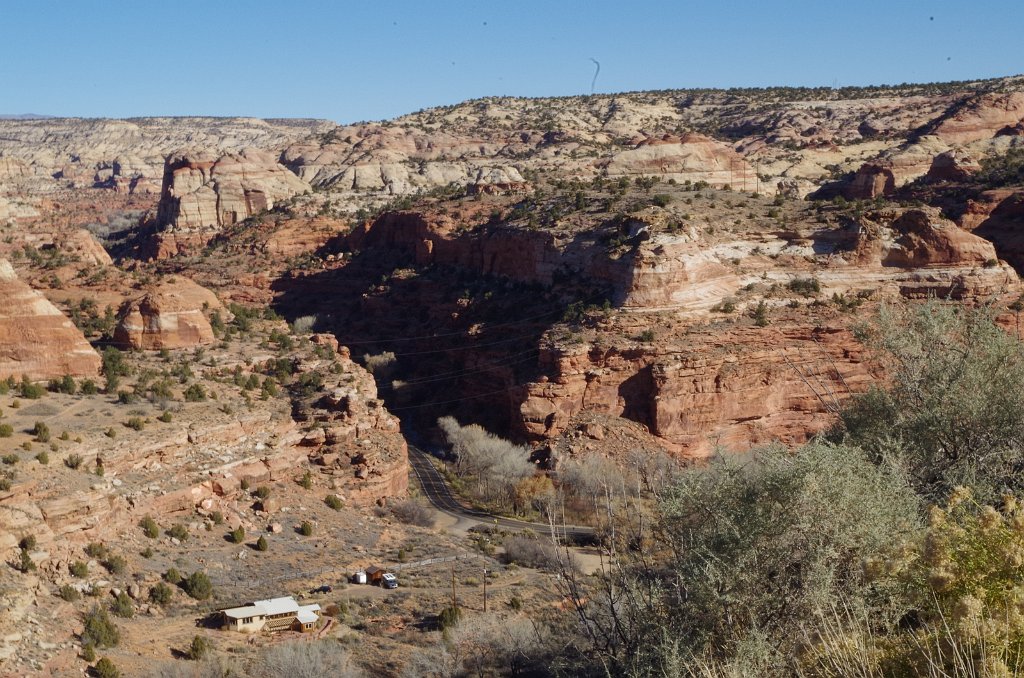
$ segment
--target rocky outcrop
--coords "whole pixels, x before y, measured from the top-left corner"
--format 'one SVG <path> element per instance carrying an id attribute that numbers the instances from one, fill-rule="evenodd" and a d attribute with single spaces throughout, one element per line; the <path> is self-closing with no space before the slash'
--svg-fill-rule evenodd
<path id="1" fill-rule="evenodd" d="M 169 156 L 166 161 L 157 218 L 159 224 L 168 230 L 182 232 L 215 231 L 272 208 L 280 201 L 310 190 L 310 186 L 277 162 L 272 154 L 250 149 L 216 158 L 206 153 L 179 153 Z"/>
<path id="2" fill-rule="evenodd" d="M 0 259 L 0 297 L 4 300 L 0 307 L 0 378 L 26 376 L 38 380 L 60 377 L 64 375 L 81 376 L 95 376 L 99 370 L 101 359 L 85 339 L 80 330 L 41 294 L 20 280 L 8 261 Z"/>
<path id="3" fill-rule="evenodd" d="M 951 144 L 963 144 L 990 139 L 1005 128 L 1014 126 L 1024 121 L 1024 92 L 1012 92 L 1008 93 L 986 93 L 970 99 L 951 115 L 938 122 L 934 128 L 934 134 Z"/>
<path id="4" fill-rule="evenodd" d="M 935 157 L 926 175 L 929 181 L 965 181 L 980 170 L 982 166 L 969 154 L 959 148 L 939 154 Z"/>
<path id="5" fill-rule="evenodd" d="M 305 435 L 300 444 L 311 449 L 310 457 L 325 473 L 336 480 L 332 485 L 354 501 L 364 504 L 384 498 L 405 496 L 408 488 L 408 449 L 399 429 L 399 420 L 385 409 L 383 400 L 378 399 L 375 378 L 351 361 L 349 348 L 340 347 L 333 335 L 312 335 L 312 341 L 335 354 L 338 367 L 332 375 L 320 365 L 311 364 L 300 366 L 302 372 L 314 371 L 324 375 L 326 380 L 322 395 L 297 407 L 296 416 L 299 421 L 315 421 L 316 425 Z"/>
<path id="6" fill-rule="evenodd" d="M 225 315 L 224 307 L 212 292 L 183 277 L 166 280 L 140 297 L 125 303 L 120 310 L 114 336 L 115 343 L 128 348 L 150 350 L 189 348 L 212 343 L 216 340 L 206 313 L 218 311 Z"/>
<path id="7" fill-rule="evenodd" d="M 788 444 L 800 443 L 832 422 L 836 399 L 866 386 L 867 372 L 862 363 L 863 356 L 847 330 L 802 327 L 766 328 L 739 327 L 725 332 L 695 332 L 687 335 L 685 345 L 671 345 L 645 350 L 640 347 L 582 345 L 550 348 L 541 354 L 541 362 L 553 376 L 525 386 L 526 395 L 520 409 L 525 434 L 534 439 L 549 438 L 562 432 L 578 412 L 586 410 L 628 418 L 643 424 L 669 448 L 690 457 L 704 457 L 719 446 L 729 449 L 780 440 Z"/>
<path id="8" fill-rule="evenodd" d="M 871 199 L 892 194 L 896 190 L 895 178 L 891 168 L 877 163 L 866 163 L 859 168 L 850 183 L 843 192 L 847 199 Z"/>
<path id="9" fill-rule="evenodd" d="M 108 266 L 113 264 L 110 255 L 89 231 L 85 229 L 76 229 L 68 233 L 55 237 L 54 245 L 61 251 L 78 257 L 81 262 L 93 266 Z"/>
<path id="10" fill-rule="evenodd" d="M 657 139 L 646 139 L 638 143 L 635 148 L 617 153 L 606 162 L 600 164 L 610 176 L 631 175 L 658 176 L 679 181 L 704 182 L 716 186 L 728 185 L 744 190 L 755 185 L 755 172 L 745 159 L 725 144 L 700 135 L 691 133 L 680 137 L 665 136 Z"/>

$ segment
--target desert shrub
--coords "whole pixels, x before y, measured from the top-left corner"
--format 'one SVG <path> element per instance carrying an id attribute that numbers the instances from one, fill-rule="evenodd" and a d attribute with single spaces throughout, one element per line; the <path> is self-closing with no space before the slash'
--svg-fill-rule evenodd
<path id="1" fill-rule="evenodd" d="M 256 543 L 256 549 L 259 551 L 264 552 L 268 550 L 269 546 L 268 542 L 265 536 L 261 535 L 258 539 Z"/>
<path id="2" fill-rule="evenodd" d="M 96 660 L 96 655 L 94 646 L 90 644 L 85 643 L 82 648 L 81 658 L 88 663 L 90 663 Z"/>
<path id="3" fill-rule="evenodd" d="M 984 501 L 992 501 L 1004 492 L 1024 491 L 1024 478 L 1018 471 L 1024 463 L 1024 344 L 996 324 L 992 312 L 984 308 L 974 309 L 931 302 L 926 304 L 883 306 L 874 323 L 857 332 L 889 376 L 887 383 L 852 397 L 840 414 L 840 424 L 828 434 L 834 440 L 845 440 L 868 451 L 877 460 L 889 459 L 906 466 L 917 491 L 933 502 L 942 503 L 955 486 L 972 486 Z"/>
<path id="4" fill-rule="evenodd" d="M 390 506 L 392 514 L 402 523 L 424 527 L 432 527 L 435 522 L 434 514 L 431 509 L 413 500 L 405 500 L 396 502 Z"/>
<path id="5" fill-rule="evenodd" d="M 144 420 L 140 417 L 131 417 L 125 422 L 125 426 L 132 429 L 136 431 L 140 431 L 144 429 L 145 425 Z"/>
<path id="6" fill-rule="evenodd" d="M 123 556 L 115 554 L 107 557 L 103 562 L 103 566 L 112 574 L 118 575 L 123 574 L 127 566 L 127 562 Z"/>
<path id="7" fill-rule="evenodd" d="M 0 438 L 7 438 L 13 436 L 13 429 L 12 425 L 4 423 L 6 424 L 0 424 Z"/>
<path id="8" fill-rule="evenodd" d="M 261 485 L 252 493 L 261 500 L 269 497 L 271 493 L 269 486 Z"/>
<path id="9" fill-rule="evenodd" d="M 182 524 L 176 524 L 167 530 L 167 535 L 180 541 L 186 541 L 189 537 L 189 533 L 187 527 Z"/>
<path id="10" fill-rule="evenodd" d="M 513 536 L 504 539 L 505 558 L 507 562 L 526 567 L 556 571 L 567 567 L 571 569 L 578 569 L 576 562 L 566 553 L 558 549 L 550 540 L 525 536 Z"/>
<path id="11" fill-rule="evenodd" d="M 76 578 L 85 578 L 88 574 L 88 568 L 87 563 L 80 561 L 75 561 L 69 565 L 69 573 Z"/>
<path id="12" fill-rule="evenodd" d="M 71 469 L 76 470 L 80 467 L 83 461 L 83 457 L 77 453 L 71 453 L 64 459 L 64 463 L 67 467 Z"/>
<path id="13" fill-rule="evenodd" d="M 728 314 L 734 313 L 737 309 L 737 305 L 735 300 L 731 298 L 727 298 L 714 305 L 710 311 Z"/>
<path id="14" fill-rule="evenodd" d="M 324 500 L 326 505 L 330 508 L 335 510 L 339 510 L 343 508 L 344 504 L 342 500 L 338 495 L 334 494 L 330 494 Z"/>
<path id="15" fill-rule="evenodd" d="M 61 586 L 58 592 L 59 597 L 68 602 L 72 602 L 76 601 L 81 597 L 79 591 L 70 585 L 65 584 Z"/>
<path id="16" fill-rule="evenodd" d="M 110 617 L 106 609 L 96 606 L 84 615 L 84 625 L 81 637 L 83 645 L 90 645 L 97 648 L 114 647 L 120 643 L 120 632 L 116 625 Z"/>
<path id="17" fill-rule="evenodd" d="M 158 538 L 160 532 L 159 527 L 155 520 L 151 516 L 147 515 L 141 520 L 139 524 L 146 536 L 152 539 Z"/>
<path id="18" fill-rule="evenodd" d="M 597 626 L 616 635 L 615 651 L 602 650 L 621 672 L 639 674 L 671 672 L 675 662 L 688 656 L 731 665 L 748 660 L 742 675 L 794 675 L 794 658 L 805 637 L 816 634 L 812 624 L 817 611 L 844 604 L 883 629 L 910 610 L 901 584 L 883 571 L 869 576 L 864 564 L 896 557 L 919 536 L 919 504 L 905 477 L 893 468 L 876 465 L 856 448 L 811 444 L 794 454 L 780 447 L 763 448 L 744 456 L 715 457 L 708 466 L 683 473 L 659 503 L 658 543 L 670 554 L 661 571 L 654 574 L 640 557 L 616 571 L 600 594 L 594 593 L 595 609 L 589 613 Z M 662 595 L 672 587 L 679 587 L 669 603 Z M 614 612 L 608 605 L 625 605 Z"/>
<path id="19" fill-rule="evenodd" d="M 209 655 L 213 648 L 212 644 L 208 639 L 203 636 L 195 635 L 190 644 L 188 654 L 189 659 L 196 661 L 202 660 Z"/>
<path id="20" fill-rule="evenodd" d="M 44 443 L 48 442 L 50 439 L 50 431 L 48 425 L 38 420 L 34 425 L 32 432 L 37 442 Z"/>
<path id="21" fill-rule="evenodd" d="M 787 288 L 791 291 L 795 292 L 803 296 L 812 296 L 821 292 L 821 287 L 820 282 L 815 278 L 795 278 L 787 283 Z"/>
<path id="22" fill-rule="evenodd" d="M 162 414 L 157 417 L 158 420 L 164 423 L 169 423 L 172 421 L 173 417 L 170 411 L 165 410 Z"/>
<path id="23" fill-rule="evenodd" d="M 198 383 L 193 383 L 185 390 L 184 395 L 185 400 L 189 402 L 201 402 L 207 400 L 207 395 L 203 386 Z"/>
<path id="24" fill-rule="evenodd" d="M 46 389 L 41 385 L 33 383 L 26 375 L 22 379 L 19 386 L 19 395 L 23 398 L 31 400 L 38 399 L 46 394 Z"/>
<path id="25" fill-rule="evenodd" d="M 312 642 L 296 641 L 276 644 L 260 653 L 254 678 L 275 678 L 281 676 L 292 676 L 296 678 L 316 678 L 322 676 L 334 676 L 338 678 L 353 678 L 364 675 L 353 662 L 347 649 L 341 644 L 333 640 L 321 640 Z"/>
<path id="26" fill-rule="evenodd" d="M 461 618 L 461 613 L 460 608 L 450 605 L 441 610 L 438 616 L 438 624 L 442 630 L 446 630 L 455 627 L 459 622 Z"/>
<path id="27" fill-rule="evenodd" d="M 102 354 L 102 373 L 105 378 L 105 389 L 108 394 L 114 393 L 117 387 L 120 382 L 120 378 L 129 374 L 130 370 L 122 352 L 118 349 L 114 347 L 107 347 Z"/>
<path id="28" fill-rule="evenodd" d="M 94 395 L 98 393 L 99 389 L 95 382 L 91 379 L 86 379 L 81 386 L 81 393 L 84 395 Z"/>
<path id="29" fill-rule="evenodd" d="M 386 379 L 394 370 L 397 366 L 397 357 L 394 352 L 389 351 L 378 354 L 364 354 L 363 359 L 364 367 L 372 374 L 379 379 Z"/>
<path id="30" fill-rule="evenodd" d="M 312 475 L 310 471 L 306 470 L 301 478 L 300 477 L 299 484 L 300 486 L 307 490 L 312 488 Z"/>
<path id="31" fill-rule="evenodd" d="M 132 404 L 138 402 L 139 398 L 134 392 L 124 390 L 120 390 L 118 393 L 118 403 L 127 405 Z"/>
<path id="32" fill-rule="evenodd" d="M 134 616 L 134 606 L 128 594 L 123 591 L 116 596 L 112 607 L 112 611 L 115 616 L 123 618 L 130 618 Z"/>
<path id="33" fill-rule="evenodd" d="M 210 514 L 210 518 L 214 525 L 218 525 L 222 524 L 224 520 L 223 514 L 220 511 L 216 510 Z"/>
<path id="34" fill-rule="evenodd" d="M 27 573 L 35 570 L 36 566 L 31 557 L 28 550 L 24 549 L 20 549 L 18 553 L 18 559 L 14 562 L 15 569 L 23 573 Z"/>
<path id="35" fill-rule="evenodd" d="M 73 378 L 69 375 L 64 375 L 61 380 L 57 384 L 57 388 L 56 390 L 62 393 L 70 395 L 74 395 L 77 390 L 77 385 Z"/>
<path id="36" fill-rule="evenodd" d="M 109 553 L 109 549 L 104 544 L 97 542 L 91 542 L 84 548 L 85 552 L 90 558 L 99 559 L 103 559 L 107 557 Z"/>
<path id="37" fill-rule="evenodd" d="M 149 599 L 154 603 L 161 606 L 165 606 L 173 599 L 173 588 L 166 583 L 161 581 L 156 583 L 149 591 Z"/>
<path id="38" fill-rule="evenodd" d="M 37 541 L 34 535 L 29 534 L 24 536 L 19 540 L 18 546 L 21 550 L 31 551 L 35 549 L 37 545 Z"/>
<path id="39" fill-rule="evenodd" d="M 210 580 L 206 574 L 200 571 L 194 571 L 188 578 L 183 581 L 182 586 L 186 593 L 191 597 L 197 600 L 207 600 L 212 594 L 213 588 Z"/>
<path id="40" fill-rule="evenodd" d="M 244 527 L 240 526 L 230 532 L 230 538 L 232 542 L 236 544 L 240 544 L 244 541 L 245 537 L 245 532 Z"/>
<path id="41" fill-rule="evenodd" d="M 183 579 L 183 577 L 176 568 L 172 567 L 165 572 L 164 576 L 164 580 L 173 585 L 179 584 Z"/>
<path id="42" fill-rule="evenodd" d="M 845 608 L 827 610 L 816 619 L 822 629 L 817 643 L 809 644 L 801 665 L 803 675 L 1007 676 L 1024 674 L 1024 620 L 1018 612 L 1024 574 L 1024 511 L 1015 497 L 1005 496 L 999 509 L 975 502 L 968 488 L 956 488 L 945 506 L 930 509 L 927 531 L 903 557 L 869 561 L 868 572 L 895 572 L 905 586 L 913 611 L 912 622 L 885 629 L 871 625 L 872 620 L 850 614 Z"/>
<path id="43" fill-rule="evenodd" d="M 14 453 L 10 453 L 0 457 L 0 461 L 7 465 L 14 465 L 20 462 L 20 458 L 18 454 Z"/>
<path id="44" fill-rule="evenodd" d="M 93 668 L 92 673 L 98 678 L 121 678 L 121 672 L 108 657 L 102 657 Z"/>
<path id="45" fill-rule="evenodd" d="M 308 334 L 312 332 L 317 323 L 317 316 L 313 315 L 297 317 L 290 327 L 293 334 L 300 335 Z"/>
<path id="46" fill-rule="evenodd" d="M 49 456 L 46 451 L 42 451 L 37 454 L 35 458 L 41 464 L 46 466 L 49 462 Z"/>
<path id="47" fill-rule="evenodd" d="M 301 535 L 306 536 L 312 536 L 314 529 L 313 524 L 309 521 L 303 521 L 299 527 L 298 531 Z"/>

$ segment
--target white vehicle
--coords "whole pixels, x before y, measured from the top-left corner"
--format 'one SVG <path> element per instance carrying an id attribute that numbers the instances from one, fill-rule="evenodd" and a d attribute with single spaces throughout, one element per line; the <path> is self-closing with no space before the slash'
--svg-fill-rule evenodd
<path id="1" fill-rule="evenodd" d="M 398 588 L 397 578 L 394 574 L 390 573 L 386 573 L 382 575 L 380 584 L 383 588 L 388 589 L 394 589 Z"/>

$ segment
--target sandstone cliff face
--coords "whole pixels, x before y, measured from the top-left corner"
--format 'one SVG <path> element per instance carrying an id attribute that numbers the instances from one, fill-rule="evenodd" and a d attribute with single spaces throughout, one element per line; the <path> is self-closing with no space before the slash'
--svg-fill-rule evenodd
<path id="1" fill-rule="evenodd" d="M 173 232 L 215 231 L 272 208 L 278 202 L 311 189 L 308 185 L 278 163 L 271 154 L 250 149 L 216 158 L 207 154 L 180 153 L 169 156 L 166 161 L 157 218 L 160 225 Z"/>
<path id="2" fill-rule="evenodd" d="M 153 350 L 189 348 L 212 343 L 216 340 L 206 313 L 216 311 L 226 315 L 224 307 L 213 293 L 186 278 L 179 277 L 163 281 L 155 288 L 145 293 L 142 297 L 126 302 L 120 309 L 114 336 L 115 343 L 132 349 Z"/>
<path id="3" fill-rule="evenodd" d="M 0 378 L 28 376 L 37 380 L 60 377 L 64 375 L 81 376 L 96 376 L 100 366 L 100 358 L 73 323 L 42 295 L 20 281 L 8 261 L 0 259 L 0 297 L 4 300 L 0 307 Z"/>
<path id="4" fill-rule="evenodd" d="M 559 435 L 579 411 L 586 410 L 628 418 L 643 424 L 670 449 L 690 457 L 707 457 L 718 445 L 728 449 L 779 440 L 787 444 L 797 444 L 832 423 L 837 400 L 866 387 L 867 372 L 861 352 L 846 329 L 817 330 L 807 327 L 765 328 L 739 327 L 726 332 L 695 332 L 686 336 L 686 344 L 646 348 L 639 346 L 610 348 L 586 344 L 568 348 L 550 348 L 541 354 L 541 361 L 555 376 L 526 386 L 521 411 L 525 433 L 535 440 Z"/>
<path id="5" fill-rule="evenodd" d="M 973 98 L 947 118 L 940 120 L 934 127 L 935 134 L 950 143 L 963 144 L 990 139 L 1005 128 L 1014 126 L 1024 121 L 1024 92 L 1013 92 L 1005 94 L 987 93 Z"/>

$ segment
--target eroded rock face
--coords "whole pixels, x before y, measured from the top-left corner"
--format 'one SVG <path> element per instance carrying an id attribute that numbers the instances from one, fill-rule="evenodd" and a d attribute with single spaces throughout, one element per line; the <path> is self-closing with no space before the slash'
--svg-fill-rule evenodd
<path id="1" fill-rule="evenodd" d="M 965 181 L 981 169 L 980 164 L 966 151 L 955 149 L 938 155 L 934 158 L 927 174 L 927 178 L 932 181 Z"/>
<path id="2" fill-rule="evenodd" d="M 729 185 L 742 189 L 748 184 L 752 187 L 755 181 L 755 172 L 745 159 L 725 144 L 697 134 L 688 134 L 681 137 L 664 136 L 656 139 L 646 139 L 638 143 L 636 147 L 614 155 L 605 165 L 609 176 L 626 175 L 656 175 L 681 181 L 704 181 L 715 186 Z"/>
<path id="3" fill-rule="evenodd" d="M 75 230 L 55 240 L 55 246 L 63 252 L 79 256 L 80 261 L 96 266 L 106 266 L 114 264 L 110 255 L 89 231 L 85 229 L 75 229 Z"/>
<path id="4" fill-rule="evenodd" d="M 949 117 L 938 122 L 934 130 L 935 134 L 950 143 L 965 144 L 981 140 L 990 139 L 1005 128 L 1014 126 L 1024 121 L 1024 92 L 1013 92 L 1004 94 L 990 93 L 975 97 Z"/>
<path id="5" fill-rule="evenodd" d="M 134 349 L 151 350 L 188 348 L 208 344 L 216 340 L 206 313 L 214 311 L 224 312 L 223 306 L 212 292 L 183 277 L 178 277 L 164 282 L 137 299 L 126 302 L 119 311 L 114 340 L 119 345 Z"/>
<path id="6" fill-rule="evenodd" d="M 690 457 L 705 457 L 717 447 L 736 448 L 777 440 L 795 445 L 832 423 L 833 393 L 843 397 L 865 385 L 868 376 L 859 351 L 848 330 L 817 330 L 808 327 L 762 328 L 738 327 L 727 333 L 700 332 L 688 336 L 686 346 L 666 346 L 645 350 L 637 346 L 612 348 L 584 345 L 568 348 L 554 348 L 541 354 L 541 362 L 557 376 L 527 385 L 521 412 L 525 433 L 533 439 L 553 437 L 562 432 L 576 414 L 584 410 L 624 417 L 643 424 L 669 448 Z M 818 386 L 817 391 L 807 386 L 807 379 Z"/>
<path id="7" fill-rule="evenodd" d="M 965 267 L 991 265 L 998 259 L 992 243 L 968 232 L 946 219 L 934 207 L 902 211 L 893 209 L 870 212 L 861 221 L 856 248 L 856 264 L 863 266 L 874 266 L 916 268 L 957 265 Z"/>
<path id="8" fill-rule="evenodd" d="M 215 231 L 271 208 L 280 201 L 310 190 L 310 186 L 277 162 L 274 155 L 257 150 L 250 149 L 217 157 L 202 153 L 179 153 L 169 156 L 166 161 L 157 218 L 160 225 L 173 232 Z"/>
<path id="9" fill-rule="evenodd" d="M 875 163 L 866 163 L 859 168 L 850 184 L 844 192 L 846 197 L 850 199 L 869 199 L 892 194 L 896 188 L 895 178 L 891 168 Z"/>
<path id="10" fill-rule="evenodd" d="M 4 299 L 0 307 L 0 378 L 27 375 L 32 379 L 42 380 L 66 375 L 79 376 L 94 376 L 99 372 L 100 358 L 73 323 L 42 295 L 20 280 L 9 262 L 0 258 L 0 298 Z"/>
<path id="11" fill-rule="evenodd" d="M 324 394 L 296 408 L 297 418 L 316 421 L 318 426 L 307 433 L 300 443 L 304 447 L 313 449 L 309 457 L 335 479 L 334 486 L 358 503 L 369 503 L 383 498 L 404 496 L 408 489 L 408 447 L 399 430 L 399 420 L 385 409 L 383 400 L 378 398 L 376 383 L 371 375 L 352 361 L 348 347 L 339 347 L 334 335 L 313 335 L 310 340 L 336 354 L 340 375 L 329 374 L 321 365 L 300 365 L 301 372 L 315 371 L 325 376 Z"/>

